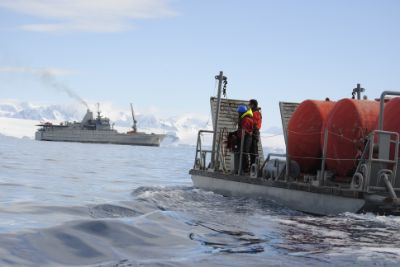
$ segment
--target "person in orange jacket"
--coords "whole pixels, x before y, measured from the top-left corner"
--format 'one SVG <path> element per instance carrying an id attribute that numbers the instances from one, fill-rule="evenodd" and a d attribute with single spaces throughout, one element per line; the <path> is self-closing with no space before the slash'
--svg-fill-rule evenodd
<path id="1" fill-rule="evenodd" d="M 250 109 L 252 110 L 253 116 L 253 122 L 254 122 L 253 126 L 253 130 L 252 141 L 250 151 L 250 160 L 251 164 L 255 164 L 258 157 L 258 145 L 260 138 L 260 131 L 262 124 L 262 118 L 261 109 L 258 105 L 258 101 L 255 99 L 251 99 L 248 104 Z"/>
<path id="2" fill-rule="evenodd" d="M 236 133 L 238 141 L 235 151 L 235 173 L 237 173 L 239 166 L 238 166 L 240 155 L 241 142 L 243 142 L 242 161 L 242 169 L 244 173 L 249 172 L 250 168 L 250 160 L 249 155 L 252 143 L 252 137 L 254 128 L 254 124 L 252 110 L 247 108 L 247 106 L 243 105 L 239 105 L 237 110 L 239 117 L 238 125 L 238 129 Z M 242 137 L 242 131 L 245 134 Z"/>

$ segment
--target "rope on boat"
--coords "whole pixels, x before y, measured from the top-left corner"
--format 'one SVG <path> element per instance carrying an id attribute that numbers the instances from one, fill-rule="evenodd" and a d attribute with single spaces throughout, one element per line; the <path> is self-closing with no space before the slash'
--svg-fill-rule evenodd
<path id="1" fill-rule="evenodd" d="M 330 134 L 341 138 L 352 143 L 354 143 L 360 140 L 360 139 L 357 140 L 351 139 L 347 137 L 342 134 L 341 134 L 331 131 L 328 130 L 328 134 Z M 321 131 L 317 132 L 304 133 L 288 130 L 287 131 L 289 132 L 298 135 L 321 135 L 325 132 Z M 363 140 L 366 137 L 362 137 Z"/>
<path id="2" fill-rule="evenodd" d="M 325 157 L 325 161 L 326 160 L 330 160 L 343 161 L 356 161 L 360 159 L 358 158 L 341 158 L 343 159 L 337 158 Z M 294 156 L 290 155 L 288 156 L 292 159 L 308 159 L 323 160 L 324 158 L 320 157 L 310 157 L 298 156 Z"/>

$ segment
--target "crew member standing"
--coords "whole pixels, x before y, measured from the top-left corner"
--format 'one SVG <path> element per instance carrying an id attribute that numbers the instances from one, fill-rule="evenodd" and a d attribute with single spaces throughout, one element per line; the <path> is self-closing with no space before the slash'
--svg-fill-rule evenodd
<path id="1" fill-rule="evenodd" d="M 260 139 L 260 131 L 262 123 L 262 119 L 261 108 L 258 107 L 258 101 L 255 99 L 251 99 L 249 102 L 249 107 L 252 111 L 253 115 L 253 122 L 254 122 L 253 126 L 253 130 L 252 141 L 250 151 L 250 160 L 251 164 L 255 164 L 258 157 L 258 143 Z"/>
<path id="2" fill-rule="evenodd" d="M 241 142 L 243 142 L 242 161 L 242 170 L 249 173 L 250 169 L 249 155 L 252 143 L 252 137 L 254 126 L 252 110 L 247 108 L 245 105 L 239 105 L 237 110 L 239 117 L 238 125 L 238 129 L 236 132 L 239 141 L 236 147 L 235 160 L 235 173 L 237 173 L 239 168 L 240 150 L 241 146 Z M 245 134 L 242 137 L 242 131 Z"/>

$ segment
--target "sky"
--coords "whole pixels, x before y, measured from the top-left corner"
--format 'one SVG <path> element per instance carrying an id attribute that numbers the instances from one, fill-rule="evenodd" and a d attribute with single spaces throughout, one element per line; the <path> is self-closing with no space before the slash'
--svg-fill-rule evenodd
<path id="1" fill-rule="evenodd" d="M 0 99 L 13 99 L 45 104 L 63 104 L 80 99 L 92 106 L 98 102 L 128 108 L 131 101 L 139 112 L 156 114 L 160 117 L 169 117 L 187 113 L 209 115 L 209 97 L 216 94 L 215 76 L 222 70 L 228 79 L 227 94 L 229 98 L 242 99 L 257 98 L 262 109 L 264 126 L 280 126 L 279 101 L 301 102 L 306 99 L 322 99 L 329 97 L 334 100 L 351 96 L 352 89 L 360 82 L 370 99 L 378 97 L 383 90 L 400 90 L 400 1 L 338 0 L 251 0 L 245 1 L 231 0 L 35 0 L 0 0 Z"/>

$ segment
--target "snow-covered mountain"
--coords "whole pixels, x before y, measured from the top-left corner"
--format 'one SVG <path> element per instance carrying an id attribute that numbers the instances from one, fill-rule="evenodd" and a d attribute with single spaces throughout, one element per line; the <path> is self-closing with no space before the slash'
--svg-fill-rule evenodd
<path id="1" fill-rule="evenodd" d="M 47 106 L 40 106 L 25 102 L 0 102 L 0 117 L 35 120 L 42 121 L 66 121 L 79 119 L 77 118 L 81 116 L 82 109 L 77 109 L 72 106 L 53 105 Z"/>
<path id="2" fill-rule="evenodd" d="M 0 101 L 0 134 L 18 137 L 26 137 L 33 138 L 35 130 L 38 128 L 34 126 L 40 122 L 49 121 L 54 123 L 58 123 L 66 121 L 80 121 L 84 115 L 86 110 L 83 106 L 73 105 L 39 105 L 30 103 L 8 100 L 6 101 Z M 198 130 L 203 129 L 211 129 L 211 120 L 206 116 L 195 114 L 182 114 L 184 115 L 165 118 L 160 118 L 153 114 L 146 113 L 137 111 L 135 115 L 139 130 L 146 132 L 163 133 L 168 135 L 167 141 L 182 144 L 194 145 L 196 141 Z M 129 130 L 132 125 L 132 119 L 130 110 L 123 110 L 116 108 L 111 105 L 101 105 L 102 114 L 110 118 L 116 129 L 122 132 Z M 264 144 L 273 151 L 283 151 L 284 145 L 281 128 L 272 127 L 263 131 L 262 135 Z"/>

